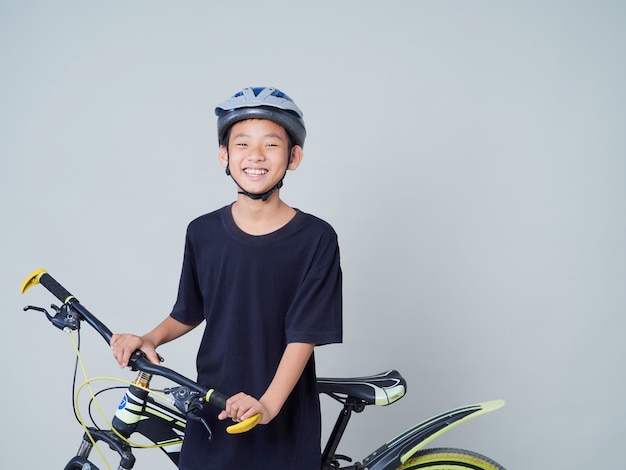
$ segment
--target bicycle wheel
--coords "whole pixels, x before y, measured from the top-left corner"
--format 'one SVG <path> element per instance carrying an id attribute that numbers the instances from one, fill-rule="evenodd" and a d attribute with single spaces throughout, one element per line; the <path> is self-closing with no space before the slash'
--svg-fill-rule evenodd
<path id="1" fill-rule="evenodd" d="M 502 466 L 487 457 L 471 451 L 449 448 L 436 448 L 423 450 L 418 452 L 397 470 L 415 470 L 419 469 L 438 470 L 506 470 Z"/>
<path id="2" fill-rule="evenodd" d="M 68 463 L 64 468 L 64 470 L 99 470 L 98 467 L 93 464 L 87 459 L 83 457 L 75 456 Z"/>

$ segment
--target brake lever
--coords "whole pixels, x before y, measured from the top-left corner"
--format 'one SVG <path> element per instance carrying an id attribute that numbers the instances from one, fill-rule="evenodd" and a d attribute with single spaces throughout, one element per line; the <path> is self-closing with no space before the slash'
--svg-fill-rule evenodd
<path id="1" fill-rule="evenodd" d="M 67 329 L 74 330 L 78 330 L 80 327 L 79 317 L 69 310 L 67 305 L 65 304 L 60 307 L 53 304 L 50 307 L 57 313 L 52 317 L 45 308 L 29 305 L 23 308 L 24 311 L 34 310 L 45 314 L 46 318 L 57 328 L 64 331 Z"/>
<path id="2" fill-rule="evenodd" d="M 164 390 L 165 393 L 170 395 L 173 402 L 177 409 L 186 415 L 189 419 L 201 422 L 206 429 L 208 434 L 208 439 L 212 441 L 212 432 L 207 422 L 203 417 L 199 416 L 196 412 L 200 410 L 204 401 L 204 397 L 199 392 L 193 391 L 183 385 L 179 387 L 169 388 Z"/>
<path id="3" fill-rule="evenodd" d="M 198 392 L 190 390 L 188 387 L 182 386 L 177 387 L 163 389 L 165 393 L 170 395 L 171 399 L 178 410 L 185 414 L 199 410 L 202 406 L 203 398 Z"/>
<path id="4" fill-rule="evenodd" d="M 204 418 L 196 414 L 195 411 L 190 411 L 192 412 L 187 413 L 187 417 L 192 420 L 201 422 L 203 424 L 207 431 L 208 435 L 208 440 L 211 441 L 212 439 L 212 432 L 208 424 Z"/>

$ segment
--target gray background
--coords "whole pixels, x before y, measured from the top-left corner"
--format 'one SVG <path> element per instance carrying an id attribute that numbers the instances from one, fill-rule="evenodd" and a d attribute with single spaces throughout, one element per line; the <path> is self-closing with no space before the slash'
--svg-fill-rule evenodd
<path id="1" fill-rule="evenodd" d="M 309 133 L 303 165 L 288 176 L 281 196 L 290 204 L 328 220 L 339 233 L 345 279 L 345 343 L 317 349 L 319 375 L 364 375 L 397 367 L 409 381 L 409 394 L 392 407 L 371 409 L 355 417 L 341 450 L 359 459 L 415 422 L 460 405 L 497 398 L 506 399 L 507 407 L 458 427 L 434 443 L 480 450 L 511 469 L 600 468 L 615 462 L 626 430 L 623 362 L 626 264 L 624 202 L 626 6 L 621 1 L 493 1 L 147 2 L 0 2 L 0 198 L 2 221 L 0 284 L 3 319 L 0 342 L 4 362 L 1 395 L 4 411 L 3 468 L 32 467 L 61 468 L 78 446 L 81 430 L 69 414 L 73 351 L 68 339 L 35 314 L 20 312 L 25 303 L 47 305 L 54 299 L 39 286 L 20 297 L 20 282 L 35 268 L 45 267 L 115 331 L 144 332 L 167 314 L 175 298 L 186 225 L 192 218 L 233 201 L 235 189 L 218 164 L 213 106 L 244 86 L 274 85 L 291 95 L 304 111 Z M 83 345 L 88 374 L 134 378 L 118 368 L 101 340 L 85 329 Z M 192 376 L 197 334 L 162 348 L 168 364 Z M 138 469 L 170 468 L 160 452 L 140 452 Z M 339 408 L 324 399 L 326 430 Z M 120 397 L 116 392 L 105 412 L 109 416 Z"/>

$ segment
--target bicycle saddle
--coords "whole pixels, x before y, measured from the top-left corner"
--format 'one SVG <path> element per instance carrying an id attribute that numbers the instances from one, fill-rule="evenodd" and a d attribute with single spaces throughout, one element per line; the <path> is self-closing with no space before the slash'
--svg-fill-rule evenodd
<path id="1" fill-rule="evenodd" d="M 400 399 L 405 395 L 407 388 L 406 381 L 397 370 L 390 370 L 385 372 L 370 376 L 351 378 L 317 378 L 319 392 L 327 394 L 335 398 L 339 395 L 344 395 L 348 398 L 355 398 L 361 400 L 367 404 L 374 404 L 380 406 L 388 405 Z"/>

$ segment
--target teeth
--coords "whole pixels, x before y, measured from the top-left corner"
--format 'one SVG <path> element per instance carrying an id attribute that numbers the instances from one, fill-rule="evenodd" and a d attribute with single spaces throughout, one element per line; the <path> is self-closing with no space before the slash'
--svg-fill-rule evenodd
<path id="1" fill-rule="evenodd" d="M 261 169 L 245 169 L 244 171 L 246 174 L 258 176 L 259 175 L 263 175 L 267 173 L 267 170 Z"/>

